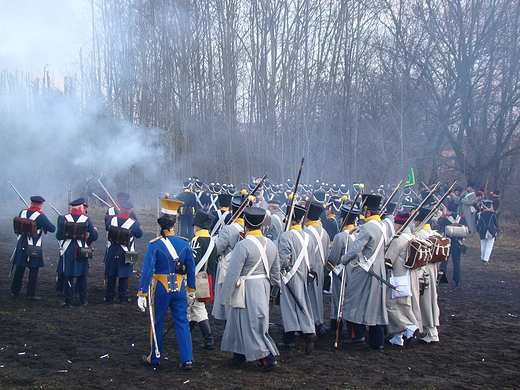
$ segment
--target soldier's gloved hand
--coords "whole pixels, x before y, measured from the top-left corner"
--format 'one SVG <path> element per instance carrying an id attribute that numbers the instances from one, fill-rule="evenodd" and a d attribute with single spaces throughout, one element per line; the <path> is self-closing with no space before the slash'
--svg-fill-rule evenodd
<path id="1" fill-rule="evenodd" d="M 147 307 L 147 297 L 145 297 L 139 296 L 138 299 L 137 304 L 141 311 L 144 313 Z"/>
<path id="2" fill-rule="evenodd" d="M 188 295 L 188 305 L 190 305 L 190 306 L 194 304 L 196 300 L 195 296 L 195 292 L 189 292 Z"/>

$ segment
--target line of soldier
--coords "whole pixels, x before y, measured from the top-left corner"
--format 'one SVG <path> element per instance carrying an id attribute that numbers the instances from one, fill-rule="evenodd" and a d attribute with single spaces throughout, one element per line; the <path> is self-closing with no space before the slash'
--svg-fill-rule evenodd
<path id="1" fill-rule="evenodd" d="M 193 361 L 190 333 L 198 323 L 204 338 L 203 348 L 215 348 L 205 304 L 214 300 L 212 314 L 215 319 L 227 321 L 220 349 L 232 352 L 232 363 L 239 365 L 247 361 L 257 361 L 259 370 L 268 371 L 276 367 L 279 349 L 291 350 L 295 348 L 297 334 L 303 337 L 305 354 L 312 354 L 317 338 L 325 333 L 323 306 L 323 293 L 329 271 L 326 267 L 327 262 L 338 268 L 332 274 L 331 330 L 341 330 L 346 322 L 346 345 L 365 344 L 365 330 L 368 326 L 368 346 L 376 350 L 383 349 L 385 333 L 392 333 L 390 343 L 399 346 L 414 340 L 421 329 L 426 331 L 421 340 L 427 343 L 438 343 L 439 312 L 436 291 L 438 264 L 426 265 L 416 272 L 402 266 L 406 259 L 408 248 L 406 229 L 397 239 L 392 239 L 394 232 L 411 217 L 403 211 L 394 216 L 388 206 L 386 214 L 391 223 L 380 218 L 381 195 L 362 194 L 362 204 L 357 207 L 352 203 L 334 200 L 324 207 L 325 193 L 318 190 L 308 200 L 295 205 L 287 217 L 280 209 L 280 200 L 273 196 L 268 203 L 269 211 L 252 205 L 256 199 L 243 195 L 229 196 L 231 212 L 212 214 L 200 209 L 194 215 L 195 236 L 191 242 L 175 235 L 175 225 L 182 212 L 185 200 L 162 198 L 163 206 L 158 222 L 162 235 L 151 241 L 146 252 L 138 295 L 138 305 L 143 312 L 150 307 L 151 327 L 151 353 L 142 357 L 143 363 L 156 368 L 161 360 L 164 316 L 169 306 L 176 326 L 181 357 L 180 369 L 191 370 Z M 97 232 L 86 215 L 84 198 L 71 202 L 71 214 L 59 218 L 57 238 L 62 242 L 61 258 L 66 261 L 65 253 L 70 250 L 76 261 L 84 247 L 97 239 Z M 132 270 L 133 263 L 124 260 L 127 254 L 133 255 L 132 243 L 120 237 L 124 229 L 133 231 L 129 238 L 137 238 L 143 235 L 128 199 L 117 199 L 118 214 L 107 217 L 106 226 L 117 238 L 110 239 L 105 258 L 124 259 L 118 263 Z M 115 280 L 119 278 L 119 298 L 123 303 L 129 301 L 126 274 L 107 266 L 107 302 L 114 300 Z M 73 294 L 72 283 L 75 276 L 79 286 L 80 304 L 86 304 L 86 285 L 80 272 L 65 272 L 65 300 L 60 306 L 70 307 Z M 276 344 L 269 335 L 269 316 L 275 300 L 280 306 L 284 330 L 281 343 Z M 53 232 L 55 228 L 41 212 L 42 197 L 31 197 L 31 205 L 24 217 L 30 218 L 30 212 L 38 212 L 40 241 L 43 230 Z M 395 287 L 381 288 L 387 278 L 385 259 L 393 277 L 408 280 L 409 296 L 394 295 Z M 337 202 L 343 219 L 337 233 L 331 235 L 324 229 Z M 208 296 L 197 296 L 198 275 L 203 272 L 210 287 Z M 85 223 L 88 234 L 67 231 L 67 223 Z M 13 261 L 17 268 L 13 282 L 12 295 L 18 295 L 16 280 L 23 278 L 22 266 Z M 432 229 L 426 222 L 415 235 L 426 237 Z M 431 215 L 425 207 L 415 218 L 416 224 Z M 453 213 L 459 206 L 451 201 L 446 208 Z M 24 251 L 24 244 L 19 239 L 16 250 Z M 26 294 L 30 298 L 35 297 L 33 285 Z M 420 279 L 423 287 L 423 294 L 417 294 Z M 344 300 L 338 295 L 343 286 Z M 221 230 L 214 228 L 220 220 Z M 451 246 L 452 258 L 456 250 Z M 345 272 L 337 270 L 345 265 Z"/>
<path id="2" fill-rule="evenodd" d="M 56 226 L 51 222 L 41 209 L 45 199 L 40 196 L 31 196 L 29 207 L 21 211 L 14 221 L 14 228 L 17 235 L 17 243 L 11 259 L 14 271 L 11 287 L 11 294 L 14 299 L 20 294 L 25 270 L 29 268 L 29 276 L 27 284 L 26 299 L 41 300 L 40 296 L 35 293 L 39 268 L 44 267 L 42 244 L 43 234 L 56 232 L 59 248 L 55 290 L 56 295 L 65 298 L 58 306 L 66 308 L 72 307 L 74 296 L 78 294 L 80 306 L 88 305 L 87 278 L 93 251 L 92 245 L 98 238 L 98 230 L 88 215 L 88 205 L 82 197 L 69 202 L 70 212 L 63 215 L 59 215 Z M 130 302 L 128 281 L 132 276 L 136 255 L 134 239 L 141 237 L 143 233 L 133 209 L 133 205 L 129 200 L 130 195 L 125 192 L 119 192 L 114 206 L 107 209 L 105 220 L 108 239 L 104 256 L 106 289 L 105 302 L 114 302 L 116 285 L 119 279 L 118 296 L 120 303 Z"/>

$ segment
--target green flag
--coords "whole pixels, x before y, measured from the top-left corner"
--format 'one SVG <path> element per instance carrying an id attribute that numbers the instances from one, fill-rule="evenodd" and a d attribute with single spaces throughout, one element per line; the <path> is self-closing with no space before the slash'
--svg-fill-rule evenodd
<path id="1" fill-rule="evenodd" d="M 413 167 L 410 170 L 408 177 L 405 184 L 405 188 L 410 187 L 414 185 L 415 185 L 415 177 Z"/>

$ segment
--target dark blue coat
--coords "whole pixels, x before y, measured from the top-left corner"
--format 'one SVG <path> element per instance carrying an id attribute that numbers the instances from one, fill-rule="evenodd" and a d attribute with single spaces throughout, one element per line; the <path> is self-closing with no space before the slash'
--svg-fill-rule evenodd
<path id="1" fill-rule="evenodd" d="M 54 225 L 49 220 L 40 209 L 32 207 L 22 210 L 18 215 L 20 218 L 26 209 L 27 211 L 25 218 L 29 218 L 34 212 L 38 212 L 41 214 L 35 219 L 38 231 L 37 236 L 33 238 L 23 235 L 19 235 L 17 240 L 15 252 L 12 261 L 14 265 L 25 267 L 35 268 L 44 267 L 44 262 L 43 257 L 29 257 L 25 255 L 25 250 L 28 245 L 36 245 L 36 243 L 41 242 L 42 234 L 49 232 L 53 233 L 56 229 Z"/>
<path id="2" fill-rule="evenodd" d="M 60 257 L 63 263 L 63 272 L 65 276 L 74 277 L 88 275 L 89 271 L 89 263 L 88 259 L 77 258 L 79 245 L 78 245 L 77 240 L 70 240 L 70 243 L 63 254 L 60 253 Z M 88 234 L 87 244 L 90 244 L 98 239 L 98 232 L 94 227 L 92 221 L 87 216 L 87 228 Z M 64 235 L 64 225 L 66 220 L 66 216 L 62 216 L 59 221 L 56 236 L 62 246 L 65 245 L 68 240 L 63 241 Z M 82 214 L 80 211 L 73 209 L 71 213 L 73 220 L 77 221 Z M 84 247 L 86 242 L 81 242 Z"/>
<path id="3" fill-rule="evenodd" d="M 477 217 L 476 225 L 477 223 L 477 229 L 479 233 L 480 239 L 485 239 L 487 231 L 494 237 L 496 237 L 498 230 L 498 222 L 496 212 L 489 210 L 478 212 Z"/>
<path id="4" fill-rule="evenodd" d="M 133 276 L 133 264 L 126 264 L 125 259 L 126 253 L 120 244 L 111 243 L 109 240 L 104 262 L 105 262 L 105 276 L 115 276 L 119 278 L 129 278 Z M 131 238 L 129 248 L 130 250 L 134 243 L 134 238 L 140 238 L 143 234 L 139 222 L 134 219 L 134 222 L 130 228 Z M 113 218 L 117 218 L 117 226 L 121 227 L 129 218 L 122 218 L 116 215 L 106 222 L 107 231 L 111 223 Z"/>

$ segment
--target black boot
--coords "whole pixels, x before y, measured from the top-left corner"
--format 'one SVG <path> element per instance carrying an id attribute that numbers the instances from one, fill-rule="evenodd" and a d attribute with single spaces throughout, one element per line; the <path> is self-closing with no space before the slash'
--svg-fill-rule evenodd
<path id="1" fill-rule="evenodd" d="M 211 331 L 209 320 L 205 320 L 198 323 L 203 337 L 204 337 L 204 344 L 201 344 L 201 348 L 207 349 L 209 350 L 214 349 L 214 340 Z"/>
<path id="2" fill-rule="evenodd" d="M 197 321 L 190 321 L 189 324 L 190 334 L 196 325 L 197 323 Z"/>

